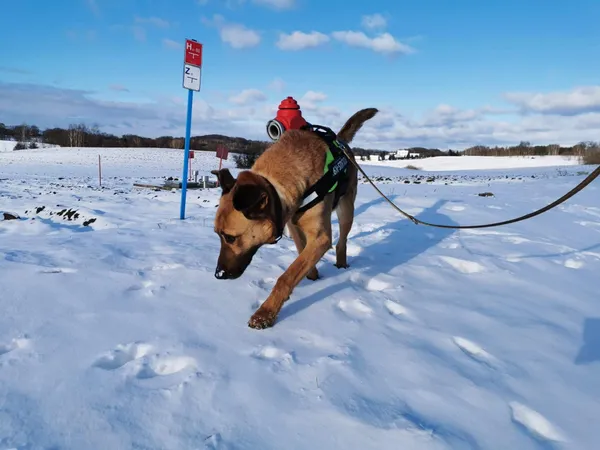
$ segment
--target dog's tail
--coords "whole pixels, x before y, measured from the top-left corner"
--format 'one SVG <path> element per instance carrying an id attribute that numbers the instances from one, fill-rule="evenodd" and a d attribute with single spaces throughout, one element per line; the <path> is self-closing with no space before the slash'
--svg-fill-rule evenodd
<path id="1" fill-rule="evenodd" d="M 365 122 L 374 117 L 378 113 L 378 109 L 374 108 L 367 108 L 358 111 L 348 119 L 339 132 L 338 137 L 344 142 L 349 144 Z"/>

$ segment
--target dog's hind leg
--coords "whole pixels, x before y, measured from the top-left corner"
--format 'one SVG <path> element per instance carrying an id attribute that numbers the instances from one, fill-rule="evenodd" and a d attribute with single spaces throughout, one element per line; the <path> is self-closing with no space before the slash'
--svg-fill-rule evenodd
<path id="1" fill-rule="evenodd" d="M 355 202 L 357 191 L 356 186 L 353 182 L 347 192 L 340 200 L 336 208 L 336 213 L 338 218 L 339 228 L 339 238 L 336 247 L 336 263 L 335 265 L 338 269 L 343 268 L 348 268 L 347 257 L 347 240 L 353 224 L 355 208 Z"/>
<path id="2" fill-rule="evenodd" d="M 303 231 L 296 225 L 291 223 L 287 226 L 294 241 L 299 255 L 300 255 L 306 246 L 306 237 Z M 314 266 L 308 273 L 306 277 L 310 280 L 314 281 L 319 278 L 318 270 Z"/>

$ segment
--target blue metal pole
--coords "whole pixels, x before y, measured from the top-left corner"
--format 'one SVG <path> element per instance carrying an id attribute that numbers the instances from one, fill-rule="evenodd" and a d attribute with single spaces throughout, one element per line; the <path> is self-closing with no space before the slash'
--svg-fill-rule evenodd
<path id="1" fill-rule="evenodd" d="M 187 189 L 187 183 L 188 171 L 190 143 L 191 124 L 192 114 L 193 94 L 193 90 L 188 90 L 187 111 L 186 128 L 185 141 L 184 158 L 182 182 L 181 196 L 180 217 L 181 220 L 184 220 L 185 216 L 186 199 Z"/>

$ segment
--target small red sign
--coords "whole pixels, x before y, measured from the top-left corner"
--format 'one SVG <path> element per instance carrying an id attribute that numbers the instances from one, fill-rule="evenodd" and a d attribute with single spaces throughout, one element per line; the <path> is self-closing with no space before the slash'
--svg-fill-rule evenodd
<path id="1" fill-rule="evenodd" d="M 222 146 L 218 146 L 216 150 L 216 157 L 221 159 L 226 160 L 228 159 L 228 151 L 226 147 Z"/>
<path id="2" fill-rule="evenodd" d="M 201 67 L 202 63 L 202 51 L 203 47 L 201 43 L 194 41 L 195 40 L 186 39 L 185 48 L 185 64 L 193 65 L 194 66 Z"/>
<path id="3" fill-rule="evenodd" d="M 189 152 L 189 159 L 194 159 L 194 152 L 195 151 L 191 150 Z"/>

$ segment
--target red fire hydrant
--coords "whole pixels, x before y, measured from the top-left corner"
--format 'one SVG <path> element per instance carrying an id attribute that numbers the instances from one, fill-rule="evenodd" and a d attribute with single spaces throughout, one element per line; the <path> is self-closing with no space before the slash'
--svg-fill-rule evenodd
<path id="1" fill-rule="evenodd" d="M 305 125 L 309 125 L 302 116 L 302 113 L 296 100 L 293 97 L 289 96 L 281 102 L 275 119 L 269 120 L 266 127 L 268 136 L 276 142 L 286 130 L 295 129 L 299 129 Z"/>

